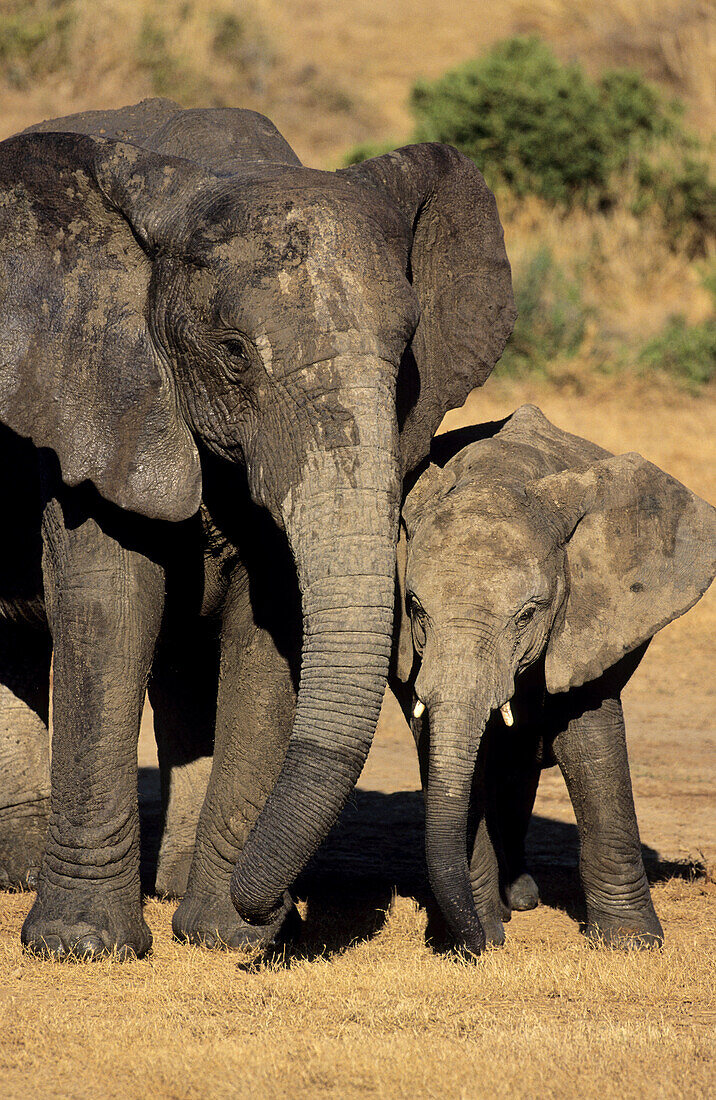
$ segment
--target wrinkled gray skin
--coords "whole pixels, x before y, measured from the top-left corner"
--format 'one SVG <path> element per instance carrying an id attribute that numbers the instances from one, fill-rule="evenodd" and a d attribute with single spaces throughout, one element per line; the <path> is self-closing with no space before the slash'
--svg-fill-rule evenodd
<path id="1" fill-rule="evenodd" d="M 716 510 L 657 468 L 634 453 L 614 458 L 593 444 L 557 429 L 534 406 L 524 406 L 502 423 L 452 433 L 434 440 L 433 461 L 408 494 L 402 513 L 407 541 L 399 547 L 400 602 L 395 684 L 418 744 L 426 793 L 426 849 L 431 885 L 457 945 L 477 954 L 485 942 L 502 943 L 510 904 L 523 909 L 537 902 L 533 881 L 525 874 L 523 842 L 542 764 L 559 763 L 576 813 L 581 848 L 580 871 L 587 903 L 587 935 L 621 945 L 661 944 L 662 935 L 645 876 L 631 789 L 620 695 L 654 633 L 695 604 L 716 573 Z M 515 724 L 507 729 L 497 710 L 510 702 Z M 413 717 L 417 702 L 424 706 L 423 716 Z"/>
<path id="2" fill-rule="evenodd" d="M 212 741 L 216 748 L 186 895 L 174 921 L 176 934 L 204 942 L 272 939 L 291 904 L 285 892 L 336 819 L 363 765 L 377 720 L 390 658 L 400 479 L 423 459 L 442 415 L 489 375 L 514 323 L 510 275 L 494 200 L 473 164 L 448 146 L 412 146 L 334 174 L 306 169 L 267 119 L 242 110 L 183 110 L 166 100 L 151 100 L 130 108 L 54 120 L 0 144 L 0 448 L 2 513 L 19 518 L 17 538 L 0 546 L 0 772 L 13 777 L 0 797 L 0 859 L 7 881 L 26 880 L 37 861 L 50 797 L 48 832 L 36 897 L 21 934 L 27 948 L 55 955 L 146 952 L 151 940 L 140 906 L 136 760 L 138 725 L 147 681 L 156 715 L 167 814 L 176 824 L 163 850 L 158 885 L 169 891 L 184 878 L 195 821 L 185 794 L 205 781 Z M 49 633 L 54 644 L 53 749 L 50 776 L 46 746 Z M 285 636 L 293 605 L 303 610 L 303 642 Z M 277 553 L 285 564 L 278 577 L 267 577 L 265 563 Z M 295 712 L 286 713 L 287 685 L 299 689 Z"/>

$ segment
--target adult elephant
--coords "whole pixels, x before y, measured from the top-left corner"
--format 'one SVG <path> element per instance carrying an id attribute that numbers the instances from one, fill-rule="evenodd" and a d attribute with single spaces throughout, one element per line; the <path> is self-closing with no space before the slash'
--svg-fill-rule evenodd
<path id="1" fill-rule="evenodd" d="M 514 321 L 510 274 L 494 199 L 473 163 L 445 145 L 414 145 L 333 174 L 304 168 L 268 119 L 242 110 L 183 110 L 166 100 L 151 100 L 129 108 L 53 120 L 0 145 L 0 417 L 8 429 L 5 454 L 23 452 L 20 486 L 9 481 L 5 493 L 20 498 L 26 552 L 4 569 L 2 604 L 17 624 L 17 642 L 3 647 L 5 697 L 33 745 L 46 718 L 46 691 L 38 701 L 17 687 L 29 645 L 20 618 L 46 620 L 53 641 L 54 681 L 51 811 L 36 900 L 22 930 L 28 949 L 53 953 L 144 952 L 152 942 L 139 905 L 136 738 L 146 682 L 157 655 L 168 754 L 172 751 L 171 687 L 186 683 L 175 642 L 183 634 L 218 682 L 216 749 L 205 822 L 178 931 L 192 938 L 210 926 L 234 940 L 248 924 L 259 938 L 272 936 L 287 910 L 285 891 L 334 823 L 363 765 L 377 721 L 390 655 L 400 480 L 423 458 L 442 415 L 485 380 L 502 351 Z M 276 538 L 285 531 L 287 562 L 294 562 L 304 615 L 300 684 L 288 750 L 278 779 L 265 762 L 261 739 L 273 737 L 272 679 L 279 649 L 265 641 L 273 624 L 251 621 L 252 568 L 261 573 L 260 537 Z M 240 917 L 214 919 L 228 888 L 227 869 L 240 851 L 232 892 Z M 207 619 L 220 625 L 204 648 L 199 640 Z M 242 766 L 258 778 L 249 791 L 240 779 Z M 47 673 L 47 646 L 31 657 Z M 235 712 L 242 705 L 246 726 L 237 730 Z M 256 827 L 240 849 L 271 787 Z M 216 640 L 220 663 L 206 657 Z"/>

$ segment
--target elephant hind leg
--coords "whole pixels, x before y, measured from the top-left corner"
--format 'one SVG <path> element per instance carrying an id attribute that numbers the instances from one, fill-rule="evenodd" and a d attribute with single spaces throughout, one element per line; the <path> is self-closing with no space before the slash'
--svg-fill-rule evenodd
<path id="1" fill-rule="evenodd" d="M 51 650 L 49 633 L 23 625 L 0 619 L 0 887 L 35 887 L 43 851 L 49 813 L 50 793 L 48 712 Z"/>
<path id="2" fill-rule="evenodd" d="M 559 731 L 554 741 L 554 752 L 566 782 L 576 817 L 580 840 L 580 871 L 587 907 L 586 937 L 595 942 L 623 948 L 660 946 L 663 941 L 663 931 L 654 909 L 642 860 L 641 846 L 633 799 L 621 702 L 618 692 L 602 698 L 588 686 L 572 693 L 568 703 L 555 703 Z"/>
<path id="3" fill-rule="evenodd" d="M 279 637 L 255 620 L 261 616 L 252 602 L 243 573 L 234 578 L 223 621 L 213 764 L 206 797 L 198 822 L 196 847 L 186 893 L 174 916 L 173 927 L 177 939 L 210 947 L 267 947 L 298 927 L 299 920 L 289 900 L 274 922 L 265 926 L 247 925 L 241 920 L 230 898 L 232 870 L 277 778 L 285 757 L 295 709 L 295 687 L 288 655 L 298 651 L 298 623 L 285 611 L 284 634 Z"/>

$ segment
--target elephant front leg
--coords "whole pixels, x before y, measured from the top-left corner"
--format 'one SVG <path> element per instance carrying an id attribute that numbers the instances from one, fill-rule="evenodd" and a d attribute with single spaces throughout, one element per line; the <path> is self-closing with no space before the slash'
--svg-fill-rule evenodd
<path id="1" fill-rule="evenodd" d="M 233 868 L 279 774 L 286 752 L 295 709 L 295 687 L 285 650 L 281 652 L 272 631 L 255 623 L 246 581 L 235 583 L 223 621 L 214 757 L 206 799 L 199 819 L 195 852 L 186 893 L 175 914 L 172 927 L 177 938 L 209 947 L 267 946 L 275 941 L 293 905 L 289 900 L 277 919 L 269 926 L 251 926 L 242 921 L 231 902 L 230 885 Z"/>
<path id="2" fill-rule="evenodd" d="M 48 710 L 49 706 L 50 644 L 47 632 L 6 621 L 0 621 L 0 887 L 35 887 L 44 848 L 50 800 Z"/>
<path id="3" fill-rule="evenodd" d="M 69 955 L 94 957 L 115 949 L 121 956 L 142 955 L 151 946 L 151 936 L 141 912 L 136 748 L 143 700 L 163 607 L 164 575 L 160 567 L 137 549 L 129 549 L 117 539 L 128 533 L 135 548 L 140 538 L 137 530 L 114 535 L 88 511 L 85 502 L 112 521 L 116 513 L 104 507 L 92 492 L 67 492 L 62 504 L 55 498 L 47 505 L 43 522 L 43 572 L 47 612 L 54 643 L 53 728 L 51 775 L 51 809 L 46 848 L 39 875 L 37 898 L 22 928 L 22 942 L 30 951 L 61 957 Z"/>
<path id="4" fill-rule="evenodd" d="M 524 911 L 533 909 L 540 903 L 537 884 L 527 868 L 525 852 L 525 839 L 530 822 L 538 787 L 541 769 L 537 751 L 537 736 L 528 719 L 529 709 L 525 707 L 518 711 L 516 705 L 517 723 L 512 729 L 501 728 L 498 722 L 489 747 L 490 751 L 488 787 L 494 794 L 495 814 L 501 846 L 501 877 L 505 898 L 510 910 Z"/>
<path id="5" fill-rule="evenodd" d="M 504 860 L 500 833 L 498 792 L 495 788 L 495 769 L 494 742 L 501 732 L 493 718 L 488 725 L 478 757 L 473 783 L 470 812 L 471 828 L 474 832 L 470 861 L 470 876 L 473 898 L 488 944 L 501 945 L 505 942 L 504 922 L 509 920 L 510 912 L 501 895 L 500 859 Z"/>
<path id="6" fill-rule="evenodd" d="M 622 708 L 619 697 L 596 698 L 586 689 L 571 693 L 562 710 L 553 750 L 564 777 L 575 812 L 580 840 L 580 874 L 585 894 L 587 911 L 586 934 L 591 940 L 621 947 L 647 947 L 663 943 L 663 932 L 653 906 L 641 854 L 641 846 L 633 800 Z"/>

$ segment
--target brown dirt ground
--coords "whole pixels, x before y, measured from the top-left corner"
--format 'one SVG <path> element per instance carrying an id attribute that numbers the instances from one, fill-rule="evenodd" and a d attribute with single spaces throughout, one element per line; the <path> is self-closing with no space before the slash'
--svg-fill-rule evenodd
<path id="1" fill-rule="evenodd" d="M 531 837 L 532 854 L 544 901 L 536 912 L 516 915 L 508 928 L 508 945 L 472 966 L 434 955 L 424 944 L 429 908 L 421 850 L 422 806 L 412 743 L 394 702 L 387 700 L 374 747 L 343 821 L 298 887 L 305 923 L 302 941 L 285 966 L 280 960 L 257 970 L 245 969 L 235 955 L 182 947 L 171 940 L 172 903 L 149 899 L 145 910 L 155 938 L 154 953 L 141 962 L 65 966 L 22 957 L 17 934 L 32 899 L 28 894 L 0 895 L 0 1093 L 11 1100 L 108 1098 L 303 1097 L 706 1097 L 716 1089 L 713 1055 L 716 979 L 713 931 L 716 914 L 714 801 L 713 646 L 716 600 L 711 592 L 697 607 L 658 636 L 628 690 L 625 704 L 637 809 L 656 904 L 667 934 L 663 951 L 641 954 L 588 949 L 579 934 L 580 897 L 575 868 L 575 829 L 563 782 L 552 770 L 542 780 Z M 587 435 L 616 451 L 637 449 L 710 499 L 716 498 L 716 400 L 608 386 L 580 393 L 495 381 L 449 421 L 497 418 L 531 396 L 557 424 Z M 157 819 L 149 714 L 139 749 L 148 818 Z"/>

